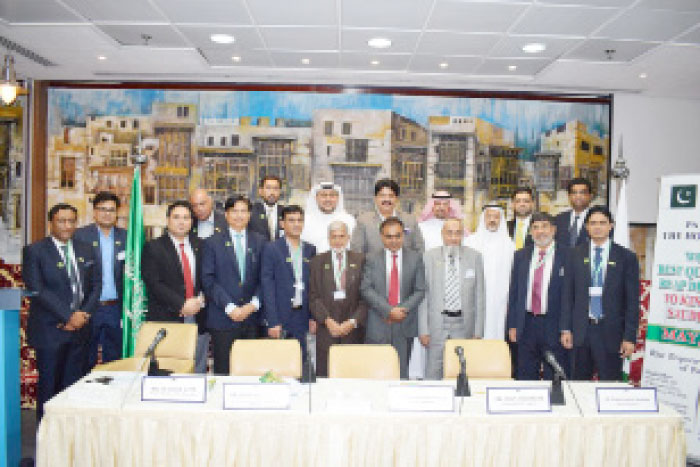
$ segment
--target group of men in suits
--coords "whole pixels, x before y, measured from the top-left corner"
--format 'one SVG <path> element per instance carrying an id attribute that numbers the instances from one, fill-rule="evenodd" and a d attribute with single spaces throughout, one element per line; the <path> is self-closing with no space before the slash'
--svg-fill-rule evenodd
<path id="1" fill-rule="evenodd" d="M 442 224 L 439 240 L 429 239 L 434 247 L 424 252 L 424 238 L 414 218 L 398 211 L 399 184 L 383 178 L 375 183 L 374 209 L 360 215 L 353 229 L 343 217 L 331 218 L 337 204 L 327 192 L 337 190 L 332 183 L 318 187 L 319 211 L 328 225 L 322 253 L 302 239 L 305 211 L 298 205 L 280 206 L 282 179 L 268 175 L 259 182 L 259 203 L 240 196 L 227 199 L 221 215 L 204 189 L 193 191 L 189 201 L 176 201 L 167 207 L 165 233 L 145 244 L 142 255 L 142 273 L 148 296 L 147 320 L 197 323 L 199 334 L 196 371 L 205 372 L 210 337 L 215 373 L 228 374 L 230 349 L 235 340 L 261 337 L 298 339 L 306 355 L 306 335 L 316 334 L 317 374 L 326 376 L 328 347 L 337 343 L 389 343 L 398 351 L 401 377 L 406 379 L 414 337 L 427 349 L 427 378 L 441 378 L 443 346 L 447 338 L 482 338 L 487 317 L 484 264 L 492 259 L 465 245 L 465 230 L 462 219 L 449 215 L 449 193 L 436 193 L 434 224 Z M 516 247 L 508 291 L 507 336 L 517 354 L 516 377 L 538 379 L 546 350 L 552 352 L 573 378 L 589 379 L 594 371 L 603 379 L 619 379 L 621 358 L 632 353 L 637 329 L 638 297 L 638 266 L 635 254 L 608 239 L 614 222 L 607 208 L 590 205 L 592 185 L 585 179 L 572 179 L 568 189 L 572 209 L 555 217 L 534 212 L 534 194 L 530 188 L 518 188 L 513 197 L 515 217 L 507 227 Z M 97 360 L 98 347 L 105 362 L 121 356 L 121 302 L 126 231 L 115 227 L 119 198 L 110 193 L 99 193 L 93 200 L 94 223 L 76 231 L 77 210 L 72 206 L 58 203 L 49 212 L 50 236 L 23 249 L 23 274 L 27 287 L 33 291 L 28 326 L 30 344 L 36 349 L 39 373 L 38 416 L 49 398 L 84 375 Z M 544 364 L 545 377 L 552 375 Z"/>

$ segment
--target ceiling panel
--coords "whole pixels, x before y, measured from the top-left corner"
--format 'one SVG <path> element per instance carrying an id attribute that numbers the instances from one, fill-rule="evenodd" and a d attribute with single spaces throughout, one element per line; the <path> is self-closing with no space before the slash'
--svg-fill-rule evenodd
<path id="1" fill-rule="evenodd" d="M 627 62 L 633 60 L 639 56 L 660 45 L 655 43 L 636 41 L 619 41 L 603 39 L 591 39 L 584 42 L 578 47 L 566 55 L 566 58 L 576 59 L 590 61 L 600 61 Z M 605 50 L 615 50 L 610 59 L 608 54 L 606 54 Z"/>
<path id="2" fill-rule="evenodd" d="M 304 68 L 335 68 L 339 66 L 340 62 L 340 54 L 336 52 L 271 52 L 270 55 L 275 65 L 281 67 Z M 310 63 L 306 64 L 302 63 L 302 59 L 308 59 Z"/>
<path id="3" fill-rule="evenodd" d="M 189 46 L 180 34 L 172 26 L 166 25 L 129 25 L 126 24 L 122 25 L 98 25 L 99 28 L 118 42 L 123 45 L 145 45 L 146 41 L 141 35 L 145 34 L 152 36 L 148 41 L 148 45 L 156 47 L 185 47 Z"/>
<path id="4" fill-rule="evenodd" d="M 253 66 L 272 66 L 268 53 L 264 50 L 255 50 L 233 51 L 216 48 L 217 49 L 201 49 L 202 54 L 210 65 L 216 66 L 248 67 Z M 240 61 L 236 63 L 233 59 L 233 55 L 240 57 Z"/>
<path id="5" fill-rule="evenodd" d="M 246 25 L 251 24 L 251 18 L 241 0 L 152 0 L 158 7 L 172 22 L 179 23 L 200 23 L 215 24 Z"/>
<path id="6" fill-rule="evenodd" d="M 338 41 L 338 31 L 334 28 L 307 28 L 297 27 L 275 28 L 268 27 L 260 29 L 267 47 L 271 49 L 296 50 L 338 50 L 339 46 Z"/>
<path id="7" fill-rule="evenodd" d="M 253 16 L 255 24 L 260 25 L 337 25 L 336 1 L 320 0 L 293 0 L 289 1 L 269 0 L 253 0 L 247 2 Z"/>
<path id="8" fill-rule="evenodd" d="M 93 50 L 97 51 L 110 50 L 116 48 L 117 44 L 92 26 L 87 24 L 83 25 L 47 26 L 30 25 L 14 26 L 8 28 L 9 36 L 21 45 L 45 56 L 51 60 L 46 51 L 61 49 L 69 53 L 76 50 Z"/>
<path id="9" fill-rule="evenodd" d="M 448 57 L 429 55 L 415 55 L 412 59 L 409 66 L 409 70 L 413 72 L 428 73 L 451 73 L 472 74 L 481 63 L 482 59 L 478 57 Z M 447 67 L 442 67 L 443 62 L 447 64 Z"/>
<path id="10" fill-rule="evenodd" d="M 342 49 L 346 51 L 358 51 L 371 52 L 375 50 L 367 44 L 368 40 L 375 37 L 381 37 L 390 39 L 392 43 L 391 47 L 382 50 L 383 52 L 402 53 L 412 53 L 415 49 L 418 38 L 420 34 L 418 31 L 397 31 L 377 29 L 342 29 L 341 36 Z"/>
<path id="11" fill-rule="evenodd" d="M 196 50 L 157 49 L 143 47 L 122 48 L 114 58 L 106 61 L 95 67 L 96 71 L 107 73 L 157 73 L 165 75 L 169 73 L 193 73 L 205 71 L 209 67 Z"/>
<path id="12" fill-rule="evenodd" d="M 53 0 L 4 0 L 0 2 L 0 18 L 12 23 L 61 23 L 70 22 L 74 23 L 83 22 L 84 20 Z"/>
<path id="13" fill-rule="evenodd" d="M 418 0 L 397 2 L 396 0 L 347 0 L 342 2 L 342 26 L 371 27 L 388 27 L 408 29 L 422 29 L 434 0 Z"/>
<path id="14" fill-rule="evenodd" d="M 524 10 L 528 6 L 520 4 L 476 2 L 462 2 L 446 1 L 436 3 L 431 17 L 428 24 L 428 28 L 434 30 L 447 30 L 465 32 L 505 32 Z"/>
<path id="15" fill-rule="evenodd" d="M 265 48 L 256 29 L 251 27 L 219 26 L 186 26 L 178 25 L 177 28 L 195 47 L 202 48 L 215 49 L 220 48 L 226 50 L 257 49 Z M 215 33 L 220 34 L 228 34 L 233 36 L 235 40 L 233 44 L 218 44 L 211 41 L 210 36 Z"/>
<path id="16" fill-rule="evenodd" d="M 650 41 L 668 40 L 700 22 L 700 12 L 681 12 L 661 10 L 652 10 L 640 8 L 636 8 L 627 12 L 596 33 L 596 36 L 617 39 L 634 39 Z"/>
<path id="17" fill-rule="evenodd" d="M 515 34 L 555 35 L 572 36 L 586 36 L 598 28 L 616 14 L 620 10 L 609 8 L 590 8 L 567 6 L 532 6 L 511 31 Z"/>
<path id="18" fill-rule="evenodd" d="M 527 53 L 522 50 L 523 46 L 530 43 L 541 43 L 546 45 L 546 50 L 535 55 L 533 57 L 552 57 L 556 58 L 582 42 L 582 39 L 568 38 L 561 38 L 549 36 L 506 36 L 491 50 L 490 57 L 512 57 L 533 58 L 532 54 Z"/>
<path id="19" fill-rule="evenodd" d="M 647 8 L 664 9 L 680 11 L 700 11 L 700 2 L 697 0 L 641 0 L 638 6 L 640 7 Z"/>
<path id="20" fill-rule="evenodd" d="M 119 21 L 160 22 L 168 20 L 152 6 L 148 1 L 140 0 L 97 0 L 62 0 L 65 4 L 74 9 L 80 14 L 91 21 L 102 21 L 106 22 Z"/>
<path id="21" fill-rule="evenodd" d="M 476 69 L 476 74 L 491 75 L 518 76 L 526 75 L 531 76 L 536 74 L 551 62 L 547 59 L 487 59 Z M 510 70 L 508 66 L 517 66 L 516 70 Z"/>
<path id="22" fill-rule="evenodd" d="M 426 32 L 420 39 L 417 51 L 418 53 L 436 55 L 486 55 L 502 36 L 498 34 L 464 34 L 445 32 Z"/>
<path id="23" fill-rule="evenodd" d="M 681 36 L 673 42 L 681 43 L 700 44 L 700 27 L 696 27 L 696 28 Z"/>
<path id="24" fill-rule="evenodd" d="M 360 53 L 346 52 L 341 55 L 341 67 L 346 68 L 381 71 L 382 70 L 405 70 L 408 64 L 410 58 L 410 54 L 368 54 Z M 371 64 L 374 59 L 380 62 L 376 65 Z"/>

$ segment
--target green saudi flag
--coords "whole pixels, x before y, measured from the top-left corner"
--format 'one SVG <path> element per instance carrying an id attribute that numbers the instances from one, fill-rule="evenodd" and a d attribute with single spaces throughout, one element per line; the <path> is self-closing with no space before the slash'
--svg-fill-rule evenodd
<path id="1" fill-rule="evenodd" d="M 140 165 L 135 167 L 131 193 L 126 248 L 122 321 L 123 344 L 121 353 L 124 358 L 133 356 L 137 334 L 145 317 L 147 309 L 147 301 L 144 283 L 141 276 L 141 255 L 144 242 L 143 211 L 142 204 Z"/>

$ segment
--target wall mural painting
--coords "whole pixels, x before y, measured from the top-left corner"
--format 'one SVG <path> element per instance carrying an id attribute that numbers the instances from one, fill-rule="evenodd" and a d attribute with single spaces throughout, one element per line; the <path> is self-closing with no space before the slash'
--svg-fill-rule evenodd
<path id="1" fill-rule="evenodd" d="M 567 207 L 566 185 L 573 176 L 589 177 L 595 188 L 595 203 L 606 203 L 610 129 L 610 104 L 561 101 L 422 96 L 364 93 L 320 93 L 285 91 L 194 91 L 146 89 L 53 89 L 49 91 L 48 203 L 69 202 L 79 209 L 81 224 L 92 221 L 90 198 L 100 190 L 115 191 L 127 207 L 133 168 L 131 156 L 140 151 L 148 156 L 143 178 L 145 224 L 152 235 L 164 225 L 166 204 L 187 197 L 190 188 L 203 187 L 210 191 L 219 205 L 230 195 L 241 194 L 255 198 L 258 180 L 267 173 L 283 178 L 285 202 L 304 204 L 310 185 L 320 181 L 333 181 L 342 186 L 347 210 L 354 214 L 372 208 L 373 186 L 377 178 L 391 177 L 400 184 L 402 209 L 418 213 L 434 190 L 446 189 L 459 199 L 472 226 L 483 204 L 494 199 L 510 210 L 510 195 L 519 184 L 536 187 L 538 207 L 554 214 Z M 124 209 L 119 215 L 121 224 L 125 224 L 128 214 Z"/>

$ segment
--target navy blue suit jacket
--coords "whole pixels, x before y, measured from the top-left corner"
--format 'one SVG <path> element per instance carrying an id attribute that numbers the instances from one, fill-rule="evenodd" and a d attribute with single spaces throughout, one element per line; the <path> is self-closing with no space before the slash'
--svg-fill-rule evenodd
<path id="1" fill-rule="evenodd" d="M 23 248 L 22 274 L 26 287 L 35 294 L 30 300 L 30 305 L 27 330 L 30 345 L 36 348 L 55 348 L 73 338 L 89 339 L 90 326 L 84 326 L 78 331 L 66 331 L 56 327 L 68 322 L 73 312 L 71 305 L 73 295 L 67 270 L 59 251 L 51 237 L 47 237 Z M 101 288 L 101 278 L 91 246 L 79 241 L 72 241 L 73 248 L 83 291 L 83 299 L 78 310 L 91 314 L 97 309 Z"/>
<path id="2" fill-rule="evenodd" d="M 555 240 L 559 246 L 570 247 L 571 243 L 570 236 L 570 228 L 572 220 L 573 210 L 570 209 L 560 213 L 555 217 L 555 223 L 557 230 L 556 229 Z M 587 231 L 583 223 L 576 240 L 575 246 L 588 243 L 590 239 Z"/>
<path id="3" fill-rule="evenodd" d="M 271 328 L 280 325 L 298 339 L 303 340 L 308 330 L 308 324 L 310 317 L 308 302 L 309 270 L 309 262 L 316 252 L 315 246 L 302 241 L 302 254 L 303 258 L 302 275 L 304 288 L 302 292 L 302 310 L 292 311 L 292 301 L 295 291 L 294 285 L 295 281 L 289 248 L 285 238 L 281 238 L 275 241 L 267 243 L 263 251 L 261 282 L 262 286 L 264 317 L 267 327 Z"/>
<path id="4" fill-rule="evenodd" d="M 127 232 L 124 229 L 114 226 L 114 256 L 113 260 L 115 285 L 117 290 L 119 300 L 121 301 L 123 297 L 124 283 L 124 269 L 125 259 L 122 253 L 122 259 L 119 258 L 120 253 L 124 252 L 126 247 Z M 99 241 L 99 227 L 94 223 L 76 230 L 74 234 L 73 238 L 92 246 L 97 266 L 102 272 L 102 264 L 101 251 Z"/>
<path id="5" fill-rule="evenodd" d="M 249 303 L 254 295 L 261 301 L 260 281 L 262 253 L 266 240 L 257 233 L 247 230 L 246 237 L 245 280 L 241 281 L 237 257 L 235 251 L 235 245 L 228 228 L 224 231 L 216 234 L 209 238 L 203 243 L 202 260 L 202 284 L 207 304 L 207 315 L 206 328 L 217 330 L 229 330 L 240 326 L 244 323 L 258 323 L 259 312 L 253 313 L 244 322 L 234 322 L 225 312 L 226 305 L 232 303 L 238 307 Z"/>
<path id="6" fill-rule="evenodd" d="M 618 351 L 622 341 L 636 342 L 639 317 L 639 267 L 636 255 L 631 251 L 611 241 L 609 255 L 604 279 L 602 296 L 603 318 L 600 324 L 603 328 L 606 344 L 606 351 L 612 353 Z M 572 332 L 575 347 L 583 345 L 589 323 L 589 288 L 591 284 L 590 243 L 585 243 L 572 250 L 564 290 L 564 307 L 560 324 L 561 330 L 567 330 Z"/>
<path id="7" fill-rule="evenodd" d="M 521 338 L 527 311 L 530 308 L 527 299 L 530 270 L 530 265 L 535 249 L 534 244 L 524 247 L 515 253 L 510 282 L 507 322 L 507 329 L 515 328 L 518 342 Z M 560 342 L 559 322 L 563 305 L 563 290 L 568 252 L 566 248 L 556 244 L 553 263 L 547 291 L 547 302 L 546 313 L 555 318 L 546 320 L 548 328 L 546 332 L 547 340 L 554 345 Z"/>
<path id="8" fill-rule="evenodd" d="M 278 221 L 276 225 L 275 239 L 270 239 L 267 216 L 262 202 L 257 202 L 252 205 L 251 218 L 248 227 L 248 229 L 256 232 L 263 236 L 268 241 L 280 238 L 281 232 L 279 220 L 283 207 L 279 203 L 277 206 L 277 211 Z"/>

